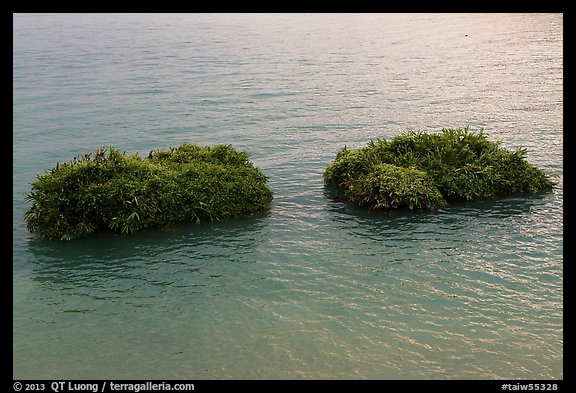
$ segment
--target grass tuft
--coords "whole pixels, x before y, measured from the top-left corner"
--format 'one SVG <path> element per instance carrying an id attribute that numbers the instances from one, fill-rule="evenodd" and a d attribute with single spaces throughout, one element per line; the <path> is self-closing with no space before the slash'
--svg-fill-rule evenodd
<path id="1" fill-rule="evenodd" d="M 346 201 L 373 209 L 386 209 L 402 207 L 421 209 L 432 209 L 442 207 L 452 200 L 477 200 L 519 194 L 530 194 L 553 189 L 554 183 L 549 175 L 525 161 L 526 149 L 510 152 L 500 147 L 500 142 L 489 141 L 483 132 L 473 133 L 466 129 L 443 129 L 440 133 L 408 132 L 394 137 L 390 140 L 378 139 L 370 141 L 366 147 L 353 150 L 344 147 L 336 154 L 336 158 L 324 171 L 325 184 L 340 190 Z"/>
<path id="2" fill-rule="evenodd" d="M 248 153 L 235 151 L 230 145 L 202 146 L 185 143 L 166 151 L 152 150 L 145 159 L 136 155 L 127 155 L 112 147 L 98 149 L 95 154 L 85 153 L 74 158 L 71 162 L 57 163 L 55 167 L 38 176 L 26 198 L 33 205 L 24 215 L 28 230 L 38 233 L 42 238 L 56 240 L 68 240 L 105 230 L 126 234 L 157 227 L 162 227 L 184 222 L 215 221 L 260 213 L 270 208 L 274 193 L 267 187 L 268 178 L 250 162 Z"/>

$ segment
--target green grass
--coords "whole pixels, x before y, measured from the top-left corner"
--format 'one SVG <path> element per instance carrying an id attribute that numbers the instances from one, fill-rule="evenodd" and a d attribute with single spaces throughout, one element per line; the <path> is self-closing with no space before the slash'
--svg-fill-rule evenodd
<path id="1" fill-rule="evenodd" d="M 500 142 L 489 141 L 483 132 L 473 133 L 466 129 L 443 129 L 440 133 L 409 132 L 396 136 L 389 140 L 381 139 L 370 141 L 366 147 L 353 150 L 344 147 L 337 154 L 335 159 L 324 171 L 325 184 L 340 190 L 345 200 L 360 206 L 366 206 L 372 209 L 385 209 L 401 207 L 424 209 L 432 209 L 445 206 L 449 202 L 455 200 L 484 200 L 489 198 L 520 194 L 530 194 L 553 189 L 554 183 L 549 176 L 525 160 L 526 149 L 521 149 L 511 152 L 500 147 Z"/>
<path id="2" fill-rule="evenodd" d="M 112 147 L 98 149 L 94 155 L 88 153 L 77 156 L 70 162 L 60 163 L 36 178 L 26 199 L 33 204 L 24 216 L 28 229 L 46 239 L 68 240 L 84 236 L 97 231 L 111 231 L 126 234 L 157 227 L 164 227 L 183 222 L 217 221 L 223 219 L 252 215 L 270 209 L 273 193 L 267 186 L 268 178 L 250 162 L 248 153 L 238 152 L 229 145 L 204 146 L 185 143 L 165 151 L 153 150 L 145 159 L 136 155 L 127 155 Z"/>

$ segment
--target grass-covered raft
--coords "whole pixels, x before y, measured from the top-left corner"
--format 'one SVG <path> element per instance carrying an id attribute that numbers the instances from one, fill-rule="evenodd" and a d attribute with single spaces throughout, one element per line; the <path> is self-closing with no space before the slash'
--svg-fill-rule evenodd
<path id="1" fill-rule="evenodd" d="M 432 209 L 442 207 L 452 200 L 483 200 L 488 198 L 521 194 L 530 194 L 552 189 L 555 184 L 548 175 L 525 160 L 525 148 L 510 152 L 500 147 L 500 142 L 489 141 L 483 132 L 473 133 L 466 129 L 444 129 L 439 133 L 409 132 L 396 136 L 389 140 L 381 139 L 370 141 L 366 147 L 353 150 L 344 147 L 337 154 L 335 159 L 326 169 L 324 175 L 325 184 L 337 188 L 345 201 L 372 209 L 388 209 L 405 207 L 411 209 Z"/>
<path id="2" fill-rule="evenodd" d="M 68 240 L 84 236 L 96 231 L 109 230 L 125 234 L 156 227 L 164 227 L 183 222 L 211 221 L 250 215 L 270 209 L 273 193 L 267 186 L 267 177 L 252 164 L 247 153 L 237 151 L 228 145 L 204 146 L 185 143 L 165 151 L 153 150 L 145 159 L 136 155 L 127 155 L 112 147 L 98 149 L 93 156 L 89 153 L 78 156 L 72 162 L 60 163 L 37 178 L 27 196 L 33 205 L 25 215 L 28 230 L 39 233 L 45 239 Z"/>

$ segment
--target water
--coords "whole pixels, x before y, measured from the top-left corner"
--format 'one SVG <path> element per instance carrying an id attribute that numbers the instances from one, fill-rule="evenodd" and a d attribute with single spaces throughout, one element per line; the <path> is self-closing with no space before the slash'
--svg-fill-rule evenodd
<path id="1" fill-rule="evenodd" d="M 335 379 L 530 379 L 563 378 L 563 16 L 559 14 L 311 14 L 159 14 L 129 14 L 33 15 L 13 15 L 13 377 L 19 379 Z M 111 145 L 131 153 L 178 145 L 184 141 L 206 145 L 226 142 L 251 154 L 252 161 L 268 175 L 275 197 L 271 211 L 261 216 L 213 224 L 185 225 L 170 231 L 152 231 L 125 237 L 102 233 L 72 242 L 46 242 L 27 232 L 22 216 L 29 207 L 24 198 L 37 174 L 84 151 Z M 438 131 L 445 126 L 481 129 L 508 149 L 526 147 L 528 161 L 557 176 L 558 184 L 550 194 L 454 205 L 431 213 L 374 214 L 333 201 L 323 188 L 322 172 L 342 146 L 359 147 L 376 137 L 388 138 L 408 130 Z"/>

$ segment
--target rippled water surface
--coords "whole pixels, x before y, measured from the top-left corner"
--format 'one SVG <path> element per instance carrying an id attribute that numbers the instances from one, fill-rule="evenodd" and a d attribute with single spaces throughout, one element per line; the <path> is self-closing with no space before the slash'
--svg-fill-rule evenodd
<path id="1" fill-rule="evenodd" d="M 563 18 L 561 14 L 366 14 L 358 15 L 144 14 L 18 15 L 13 16 L 13 373 L 16 379 L 101 378 L 190 379 L 424 379 L 563 378 Z M 27 232 L 22 216 L 30 206 L 24 198 L 37 174 L 84 151 L 111 145 L 131 153 L 178 145 L 184 141 L 205 145 L 225 142 L 250 153 L 252 160 L 268 177 L 275 196 L 271 211 L 258 217 L 121 236 L 98 234 L 72 242 L 47 242 Z M 335 202 L 322 184 L 322 172 L 342 146 L 359 147 L 376 137 L 388 138 L 408 130 L 438 131 L 445 126 L 481 129 L 508 149 L 526 148 L 528 161 L 559 177 L 553 191 L 541 195 L 453 205 L 431 213 L 376 214 Z"/>

